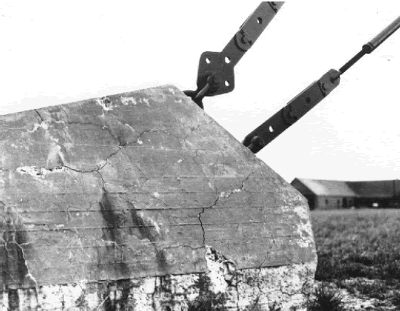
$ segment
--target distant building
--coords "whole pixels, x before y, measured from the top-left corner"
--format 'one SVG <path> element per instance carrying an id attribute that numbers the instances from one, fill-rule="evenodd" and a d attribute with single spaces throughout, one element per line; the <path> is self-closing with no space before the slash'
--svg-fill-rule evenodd
<path id="1" fill-rule="evenodd" d="M 400 207 L 400 180 L 364 181 L 347 181 L 325 180 L 320 180 L 300 178 L 295 178 L 291 183 L 293 187 L 297 189 L 308 201 L 310 209 L 327 209 L 340 208 L 361 207 Z"/>

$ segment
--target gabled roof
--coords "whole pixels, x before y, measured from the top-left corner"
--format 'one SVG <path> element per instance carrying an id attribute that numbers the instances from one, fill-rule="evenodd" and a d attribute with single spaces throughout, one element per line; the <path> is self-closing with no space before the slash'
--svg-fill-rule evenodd
<path id="1" fill-rule="evenodd" d="M 395 180 L 381 180 L 379 181 L 364 181 L 348 182 L 349 185 L 353 190 L 356 193 L 361 197 L 370 198 L 386 198 L 394 196 L 395 192 L 394 193 Z"/>
<path id="2" fill-rule="evenodd" d="M 321 196 L 339 196 L 354 197 L 358 196 L 353 190 L 345 181 L 327 180 L 320 180 L 300 178 L 295 178 L 307 187 L 311 191 L 316 195 Z"/>
<path id="3" fill-rule="evenodd" d="M 389 180 L 367 181 L 347 181 L 327 180 L 323 180 L 300 178 L 295 178 L 291 184 L 296 187 L 296 183 L 300 182 L 303 185 L 313 193 L 318 196 L 336 196 L 351 197 L 374 198 L 391 198 L 400 192 L 400 184 L 398 180 Z"/>

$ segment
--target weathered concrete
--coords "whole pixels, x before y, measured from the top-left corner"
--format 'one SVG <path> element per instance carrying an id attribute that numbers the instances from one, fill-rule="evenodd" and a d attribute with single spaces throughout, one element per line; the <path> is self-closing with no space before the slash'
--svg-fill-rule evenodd
<path id="1" fill-rule="evenodd" d="M 285 310 L 303 305 L 315 271 L 316 256 L 307 205 L 303 197 L 266 165 L 245 148 L 174 86 L 150 89 L 8 115 L 0 117 L 0 201 L 1 224 L 0 262 L 2 270 L 0 299 L 5 309 L 76 310 L 202 310 L 209 304 L 244 310 L 250 309 L 257 304 L 262 311 L 275 302 Z"/>

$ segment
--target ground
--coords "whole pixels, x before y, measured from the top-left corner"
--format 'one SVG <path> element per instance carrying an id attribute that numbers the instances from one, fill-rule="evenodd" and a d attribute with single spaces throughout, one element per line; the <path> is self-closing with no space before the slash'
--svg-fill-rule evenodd
<path id="1" fill-rule="evenodd" d="M 400 310 L 400 246 L 398 242 L 400 238 L 400 210 L 388 209 L 357 209 L 354 210 L 311 211 L 311 215 L 318 256 L 318 265 L 316 275 L 317 285 L 325 284 L 336 289 L 342 295 L 347 309 L 352 310 L 356 309 L 373 310 Z"/>

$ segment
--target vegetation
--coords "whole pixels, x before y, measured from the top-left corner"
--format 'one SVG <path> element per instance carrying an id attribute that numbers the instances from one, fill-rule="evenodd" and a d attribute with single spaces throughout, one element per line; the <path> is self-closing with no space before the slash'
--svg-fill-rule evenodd
<path id="1" fill-rule="evenodd" d="M 342 298 L 338 292 L 328 287 L 323 284 L 315 290 L 314 297 L 309 303 L 307 310 L 310 311 L 345 311 L 344 305 L 342 301 Z"/>
<path id="2" fill-rule="evenodd" d="M 355 210 L 312 211 L 311 215 L 318 256 L 318 265 L 316 275 L 316 281 L 333 282 L 339 287 L 347 289 L 351 294 L 384 300 L 390 300 L 393 305 L 400 305 L 400 210 L 378 209 L 380 210 L 363 209 Z"/>

